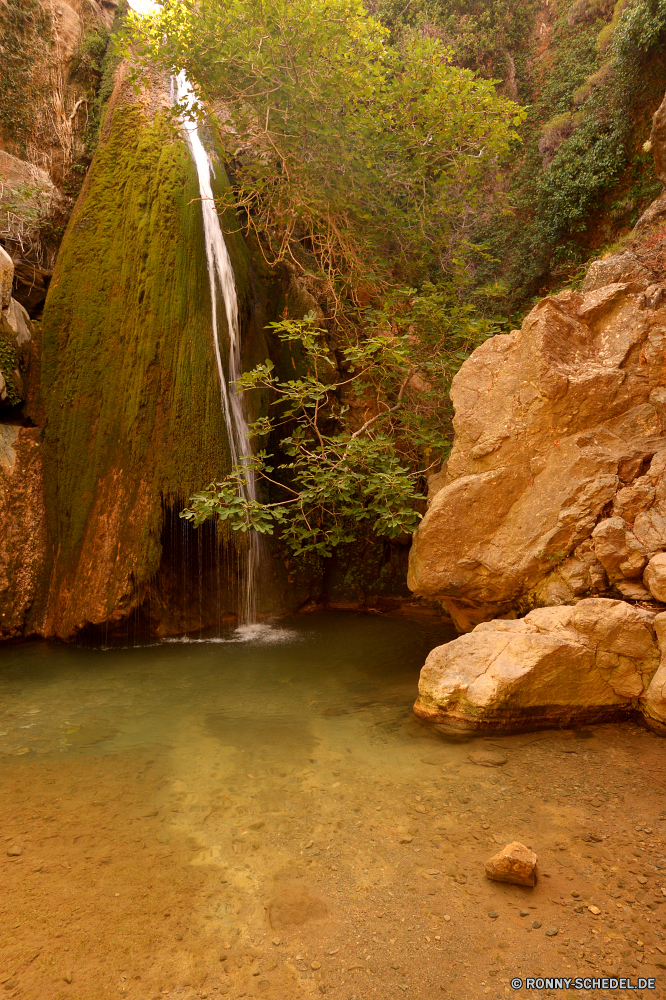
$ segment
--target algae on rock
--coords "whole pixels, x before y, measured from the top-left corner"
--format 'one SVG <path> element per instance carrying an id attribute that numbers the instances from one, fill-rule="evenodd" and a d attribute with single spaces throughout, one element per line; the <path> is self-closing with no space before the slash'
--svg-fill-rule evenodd
<path id="1" fill-rule="evenodd" d="M 140 102 L 118 102 L 110 110 L 105 131 L 63 242 L 44 314 L 43 396 L 46 500 L 55 562 L 43 627 L 46 633 L 67 636 L 86 624 L 118 620 L 145 601 L 160 564 L 164 510 L 228 468 L 229 452 L 214 353 L 210 313 L 210 298 L 197 179 L 185 145 L 163 110 L 150 117 Z M 241 311 L 249 309 L 248 288 L 241 285 L 249 264 L 241 237 L 229 237 L 229 249 L 240 284 Z"/>

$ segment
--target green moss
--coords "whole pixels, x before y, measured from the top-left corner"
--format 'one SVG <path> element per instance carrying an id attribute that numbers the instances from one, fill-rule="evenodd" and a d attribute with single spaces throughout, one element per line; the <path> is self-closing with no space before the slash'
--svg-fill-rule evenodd
<path id="1" fill-rule="evenodd" d="M 61 248 L 44 315 L 43 398 L 46 420 L 45 441 L 46 489 L 60 578 L 74 573 L 78 553 L 91 524 L 100 523 L 99 498 L 106 498 L 119 518 L 121 546 L 131 553 L 135 580 L 149 579 L 159 563 L 163 504 L 176 503 L 228 469 L 229 457 L 211 329 L 209 292 L 197 179 L 184 143 L 166 120 L 157 116 L 151 125 L 136 104 L 115 109 L 107 145 L 99 147 Z M 239 235 L 230 239 L 229 247 L 237 276 L 247 272 L 247 255 Z M 249 288 L 241 282 L 241 309 L 247 312 Z"/>
<path id="2" fill-rule="evenodd" d="M 22 403 L 22 398 L 14 379 L 14 373 L 19 367 L 19 357 L 12 331 L 8 334 L 0 327 L 0 374 L 5 378 L 7 396 L 5 402 L 13 406 Z"/>
<path id="3" fill-rule="evenodd" d="M 113 91 L 116 71 L 121 61 L 121 56 L 114 43 L 123 26 L 129 8 L 126 0 L 121 0 L 116 10 L 110 36 L 99 63 L 99 83 L 92 109 L 91 140 L 93 144 L 97 141 L 98 134 L 103 124 L 108 101 Z"/>
<path id="4" fill-rule="evenodd" d="M 24 151 L 35 123 L 36 109 L 43 96 L 49 81 L 45 58 L 52 44 L 51 31 L 51 16 L 38 0 L 5 0 L 0 5 L 0 63 L 2 67 L 2 85 L 0 89 L 0 135 L 7 141 L 13 143 L 20 153 Z"/>
<path id="5" fill-rule="evenodd" d="M 597 47 L 600 54 L 604 53 L 607 49 L 620 22 L 622 14 L 629 4 L 631 0 L 617 0 L 614 6 L 611 20 L 601 29 L 597 37 Z"/>

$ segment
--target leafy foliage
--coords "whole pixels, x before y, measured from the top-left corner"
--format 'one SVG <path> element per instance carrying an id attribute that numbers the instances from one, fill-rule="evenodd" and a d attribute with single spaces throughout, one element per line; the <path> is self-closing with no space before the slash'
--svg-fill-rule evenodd
<path id="1" fill-rule="evenodd" d="M 449 412 L 442 406 L 452 375 L 474 346 L 495 330 L 488 324 L 473 320 L 467 307 L 458 306 L 443 292 L 431 286 L 393 310 L 393 331 L 361 339 L 342 350 L 339 362 L 326 344 L 326 331 L 317 327 L 314 313 L 301 321 L 287 320 L 271 325 L 282 340 L 302 343 L 307 361 L 305 372 L 295 379 L 279 379 L 270 360 L 240 377 L 237 390 L 269 389 L 275 400 L 275 416 L 261 418 L 253 427 L 256 436 L 267 436 L 279 428 L 287 429 L 279 444 L 285 458 L 275 464 L 275 457 L 263 449 L 247 460 L 253 473 L 277 499 L 263 503 L 246 496 L 244 485 L 248 466 L 242 463 L 221 481 L 194 495 L 182 516 L 197 526 L 215 513 L 237 531 L 254 530 L 272 535 L 276 527 L 296 556 L 311 553 L 327 557 L 335 547 L 350 542 L 367 529 L 376 536 L 394 538 L 416 529 L 425 499 L 421 491 L 424 474 L 439 464 L 446 450 Z"/>
<path id="2" fill-rule="evenodd" d="M 77 71 L 95 76 L 97 83 L 102 71 L 102 66 L 110 36 L 109 29 L 98 27 L 85 32 L 79 47 Z"/>
<path id="3" fill-rule="evenodd" d="M 666 0 L 640 0 L 624 11 L 613 41 L 613 47 L 618 68 L 622 72 L 626 73 L 631 66 L 635 67 L 641 63 L 645 55 L 656 50 L 663 44 L 666 31 Z"/>
<path id="4" fill-rule="evenodd" d="M 502 77 L 506 74 L 509 53 L 523 47 L 532 29 L 536 4 L 531 0 L 522 4 L 509 3 L 504 0 L 414 0 L 406 4 L 403 0 L 378 0 L 373 9 L 379 18 L 398 40 L 411 32 L 439 38 L 450 47 L 456 64 L 478 71 L 485 77 Z"/>
<path id="5" fill-rule="evenodd" d="M 553 161 L 539 180 L 536 223 L 539 239 L 546 239 L 549 246 L 555 246 L 564 234 L 569 237 L 585 228 L 592 210 L 599 198 L 618 177 L 626 161 L 626 154 L 623 141 L 625 129 L 618 120 L 602 121 L 590 114 L 569 140 L 562 144 Z"/>
<path id="6" fill-rule="evenodd" d="M 238 390 L 261 389 L 274 397 L 274 414 L 255 425 L 256 435 L 280 438 L 281 459 L 265 450 L 244 458 L 264 485 L 265 502 L 245 497 L 243 465 L 195 496 L 183 515 L 197 525 L 214 513 L 237 530 L 279 531 L 295 553 L 325 555 L 365 531 L 390 538 L 413 530 L 421 516 L 423 473 L 437 464 L 447 450 L 451 416 L 445 400 L 450 380 L 471 347 L 490 332 L 490 324 L 475 324 L 462 299 L 467 220 L 481 199 L 486 181 L 517 136 L 523 112 L 485 80 L 452 64 L 450 53 L 439 38 L 411 35 L 392 45 L 386 29 L 356 0 L 185 0 L 167 5 L 150 21 L 129 16 L 126 40 L 137 61 L 136 85 L 143 66 L 156 63 L 173 74 L 183 68 L 199 99 L 194 108 L 179 111 L 205 117 L 205 107 L 218 106 L 221 134 L 231 156 L 233 191 L 217 208 L 236 208 L 272 266 L 282 262 L 314 279 L 325 314 L 320 322 L 283 320 L 274 330 L 283 340 L 303 343 L 306 370 L 295 379 L 280 377 L 268 361 L 242 377 Z"/>
<path id="7" fill-rule="evenodd" d="M 588 258 L 631 228 L 646 205 L 659 193 L 660 184 L 655 181 L 650 157 L 642 150 L 649 133 L 651 116 L 663 97 L 666 73 L 659 51 L 666 41 L 666 3 L 662 0 L 636 0 L 622 12 L 606 3 L 562 4 L 555 19 L 547 60 L 543 58 L 541 75 L 535 74 L 534 100 L 522 129 L 523 150 L 508 173 L 514 217 L 493 210 L 474 230 L 475 239 L 485 244 L 489 256 L 478 265 L 476 278 L 480 288 L 501 276 L 507 289 L 504 308 L 522 313 L 535 299 L 575 276 Z M 580 9 L 582 24 L 569 15 Z"/>
<path id="8" fill-rule="evenodd" d="M 357 301 L 360 284 L 376 289 L 436 277 L 467 214 L 479 200 L 482 179 L 508 148 L 522 115 L 514 104 L 498 96 L 491 84 L 451 65 L 449 53 L 437 38 L 413 38 L 400 48 L 388 44 L 385 29 L 367 13 L 359 0 L 235 0 L 231 2 L 185 0 L 168 6 L 152 20 L 130 19 L 135 48 L 146 62 L 156 60 L 172 72 L 183 68 L 202 101 L 224 97 L 223 132 L 234 154 L 235 204 L 261 239 L 270 263 L 286 260 L 326 276 L 331 292 L 341 291 Z"/>

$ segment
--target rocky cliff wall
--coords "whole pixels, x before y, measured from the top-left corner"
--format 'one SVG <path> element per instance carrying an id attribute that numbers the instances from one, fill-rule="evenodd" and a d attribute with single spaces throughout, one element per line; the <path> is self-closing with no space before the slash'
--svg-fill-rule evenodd
<path id="1" fill-rule="evenodd" d="M 434 481 L 430 507 L 415 537 L 410 559 L 409 585 L 416 593 L 441 600 L 462 632 L 496 617 L 515 617 L 537 606 L 564 604 L 592 595 L 606 594 L 630 600 L 665 601 L 666 519 L 666 229 L 661 195 L 638 222 L 635 236 L 622 251 L 591 264 L 580 291 L 569 289 L 541 301 L 511 334 L 493 337 L 476 349 L 454 378 L 451 395 L 456 414 L 454 446 L 446 466 Z M 656 173 L 662 179 L 664 104 L 655 112 L 652 136 Z"/>
<path id="2" fill-rule="evenodd" d="M 45 484 L 53 567 L 39 631 L 65 636 L 88 624 L 117 621 L 148 602 L 155 629 L 168 612 L 159 594 L 151 593 L 162 559 L 165 514 L 229 467 L 229 453 L 214 352 L 207 267 L 196 173 L 181 136 L 168 119 L 169 95 L 157 85 L 136 101 L 119 82 L 93 163 L 63 241 L 44 314 L 42 382 Z M 246 345 L 251 345 L 249 363 L 266 354 L 262 332 L 266 318 L 246 247 L 237 232 L 227 240 L 237 278 Z M 210 623 L 210 607 L 200 623 L 195 612 L 178 615 L 180 629 Z M 232 587 L 221 613 L 235 611 Z M 227 183 L 219 163 L 217 186 Z M 226 220 L 229 231 L 239 230 L 235 220 Z M 226 357 L 225 334 L 222 330 L 222 356 Z"/>
<path id="3" fill-rule="evenodd" d="M 455 378 L 452 389 L 456 437 L 446 472 L 446 484 L 437 492 L 414 540 L 409 585 L 420 594 L 440 598 L 464 631 L 477 622 L 543 604 L 558 603 L 639 580 L 648 559 L 666 543 L 642 526 L 650 510 L 659 510 L 666 481 L 662 481 L 666 445 L 664 409 L 666 398 L 666 288 L 643 280 L 615 281 L 587 292 L 565 291 L 540 303 L 526 318 L 520 331 L 492 338 L 475 351 Z"/>
<path id="4" fill-rule="evenodd" d="M 104 56 L 117 7 L 117 0 L 5 0 L 0 6 L 0 57 L 2 64 L 2 87 L 0 91 L 0 243 L 14 260 L 14 297 L 34 316 L 41 313 L 60 240 L 89 162 L 96 139 L 100 114 L 99 95 Z"/>

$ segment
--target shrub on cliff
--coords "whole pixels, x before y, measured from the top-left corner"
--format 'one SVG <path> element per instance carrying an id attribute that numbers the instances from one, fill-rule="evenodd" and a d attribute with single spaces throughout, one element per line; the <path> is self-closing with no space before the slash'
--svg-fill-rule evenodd
<path id="1" fill-rule="evenodd" d="M 459 246 L 465 219 L 481 195 L 481 182 L 507 151 L 522 115 L 516 105 L 497 94 L 492 83 L 451 65 L 449 52 L 437 38 L 413 38 L 399 48 L 389 45 L 386 31 L 357 0 L 238 0 L 185 0 L 167 5 L 151 19 L 134 18 L 130 27 L 132 43 L 144 64 L 157 62 L 172 74 L 184 69 L 202 104 L 221 107 L 222 130 L 232 161 L 236 207 L 241 209 L 247 225 L 258 233 L 269 261 L 312 259 L 337 290 L 355 296 L 359 285 L 377 287 L 407 281 L 413 284 L 440 273 L 453 246 Z"/>
<path id="2" fill-rule="evenodd" d="M 184 69 L 199 101 L 178 111 L 203 118 L 216 106 L 222 138 L 227 147 L 233 188 L 220 209 L 234 207 L 247 229 L 255 234 L 269 265 L 286 262 L 317 281 L 326 321 L 277 326 L 277 334 L 303 342 L 306 375 L 281 382 L 267 364 L 243 379 L 241 389 L 260 386 L 272 390 L 275 416 L 255 429 L 263 434 L 282 427 L 284 462 L 262 452 L 252 460 L 255 472 L 284 495 L 263 504 L 243 498 L 241 468 L 195 496 L 185 516 L 198 523 L 215 513 L 236 528 L 271 532 L 277 524 L 294 551 L 326 554 L 368 526 L 375 535 L 399 535 L 415 528 L 422 499 L 418 481 L 438 464 L 446 448 L 449 412 L 445 401 L 451 376 L 478 340 L 492 332 L 492 324 L 477 324 L 460 298 L 468 219 L 514 139 L 523 112 L 473 72 L 452 65 L 449 51 L 439 39 L 414 36 L 392 46 L 386 29 L 356 0 L 185 0 L 164 5 L 151 19 L 131 18 L 126 42 L 133 45 L 137 83 L 143 66 L 156 63 L 172 74 Z M 321 374 L 324 355 L 330 372 Z"/>

